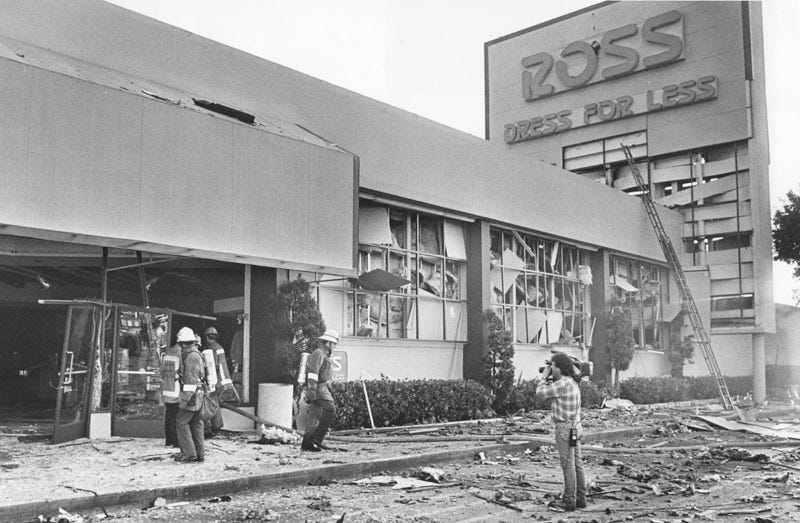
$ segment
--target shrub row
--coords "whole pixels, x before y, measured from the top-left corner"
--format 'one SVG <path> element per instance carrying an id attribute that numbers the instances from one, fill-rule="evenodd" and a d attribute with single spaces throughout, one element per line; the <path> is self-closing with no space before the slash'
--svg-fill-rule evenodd
<path id="1" fill-rule="evenodd" d="M 493 398 L 488 389 L 476 382 L 468 380 L 394 380 L 382 379 L 364 381 L 367 391 L 374 420 L 376 427 L 466 420 L 493 417 L 494 413 L 491 406 Z M 364 427 L 370 427 L 370 421 L 361 381 L 331 383 L 331 389 L 337 403 L 337 415 L 331 426 L 334 430 Z"/>
<path id="2" fill-rule="evenodd" d="M 540 380 L 536 379 L 517 383 L 510 397 L 505 413 L 512 414 L 523 409 L 526 411 L 549 409 L 549 401 L 535 397 L 536 389 Z M 581 394 L 581 402 L 583 408 L 595 408 L 600 406 L 605 396 L 596 385 L 592 382 L 584 380 L 580 382 Z"/>
<path id="3" fill-rule="evenodd" d="M 539 379 L 516 383 L 502 411 L 498 413 L 491 407 L 495 399 L 489 389 L 479 383 L 469 380 L 394 380 L 382 379 L 364 381 L 370 401 L 374 422 L 377 427 L 465 420 L 495 417 L 499 414 L 513 414 L 519 411 L 543 410 L 549 408 L 547 401 L 536 398 L 535 393 Z M 361 381 L 331 383 L 331 388 L 337 404 L 337 413 L 331 427 L 336 430 L 371 426 Z M 603 395 L 594 383 L 581 381 L 582 407 L 598 407 L 603 399 Z"/>
<path id="4" fill-rule="evenodd" d="M 548 401 L 537 398 L 535 393 L 539 380 L 529 380 L 516 383 L 501 411 L 497 412 L 492 408 L 494 397 L 488 388 L 472 380 L 396 380 L 383 379 L 364 381 L 369 396 L 374 422 L 377 427 L 479 419 L 493 417 L 499 414 L 513 414 L 520 411 L 547 410 Z M 683 377 L 630 378 L 620 383 L 620 397 L 639 404 L 718 398 L 716 383 L 711 376 Z M 370 422 L 361 381 L 334 382 L 330 385 L 337 403 L 337 414 L 331 428 L 337 430 L 370 426 Z M 595 408 L 601 405 L 605 395 L 594 382 L 581 381 L 582 408 Z M 752 376 L 725 377 L 730 394 L 734 398 L 752 393 Z"/>
<path id="5" fill-rule="evenodd" d="M 664 403 L 668 402 L 717 398 L 719 394 L 715 381 L 712 376 L 701 376 L 697 377 L 657 377 L 653 378 L 637 377 L 626 379 L 620 383 L 619 392 L 620 397 L 631 401 L 636 404 Z M 743 396 L 752 393 L 752 376 L 740 376 L 738 377 L 725 377 L 725 381 L 732 397 Z"/>

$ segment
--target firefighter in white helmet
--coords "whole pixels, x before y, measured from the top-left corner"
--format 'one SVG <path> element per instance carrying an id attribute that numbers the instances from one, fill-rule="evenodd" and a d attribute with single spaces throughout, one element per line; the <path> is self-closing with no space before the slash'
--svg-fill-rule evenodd
<path id="1" fill-rule="evenodd" d="M 166 446 L 179 447 L 176 429 L 176 420 L 179 407 L 178 403 L 181 390 L 180 376 L 181 366 L 181 348 L 178 342 L 164 351 L 161 356 L 161 399 L 165 406 L 165 440 Z"/>
<path id="2" fill-rule="evenodd" d="M 219 401 L 224 391 L 229 391 L 235 395 L 233 382 L 231 376 L 228 366 L 224 348 L 218 342 L 218 332 L 215 327 L 211 326 L 204 330 L 205 343 L 203 352 L 207 367 L 211 361 L 213 368 L 213 374 L 210 368 L 208 372 L 209 380 L 209 387 L 214 397 Z M 206 424 L 206 437 L 214 437 L 223 426 L 222 410 L 218 409 L 215 415 Z M 212 373 L 214 377 L 215 387 L 211 388 Z"/>
<path id="3" fill-rule="evenodd" d="M 203 421 L 200 414 L 203 401 L 203 389 L 202 382 L 205 374 L 203 358 L 196 346 L 196 338 L 192 329 L 188 327 L 182 327 L 177 333 L 177 341 L 181 348 L 182 357 L 181 372 L 181 390 L 179 398 L 179 408 L 176 421 L 176 430 L 181 453 L 174 459 L 183 463 L 199 461 L 204 461 L 204 444 Z"/>
<path id="4" fill-rule="evenodd" d="M 301 445 L 301 450 L 305 451 L 318 452 L 324 448 L 323 440 L 336 413 L 336 407 L 328 385 L 332 378 L 331 353 L 339 342 L 339 333 L 334 330 L 326 330 L 324 334 L 318 338 L 320 345 L 310 356 L 306 365 L 306 382 L 305 399 L 311 406 L 309 421 Z"/>

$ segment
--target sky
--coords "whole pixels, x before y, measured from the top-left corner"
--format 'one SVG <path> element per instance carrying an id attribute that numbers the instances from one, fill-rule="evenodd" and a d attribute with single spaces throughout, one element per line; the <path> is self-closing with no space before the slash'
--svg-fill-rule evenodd
<path id="1" fill-rule="evenodd" d="M 109 0 L 112 3 L 414 113 L 482 138 L 484 134 L 484 82 L 483 43 L 599 2 L 579 0 L 181 0 Z M 799 47 L 795 40 L 800 32 L 800 2 L 793 0 L 764 0 L 762 4 L 765 51 L 770 150 L 770 186 L 772 213 L 783 203 L 781 199 L 789 190 L 800 191 L 800 168 L 790 155 L 797 146 L 797 132 L 791 131 L 800 121 L 800 108 L 795 93 L 800 77 L 800 61 L 794 56 Z M 792 288 L 800 289 L 787 264 L 774 263 L 775 302 L 792 303 Z"/>

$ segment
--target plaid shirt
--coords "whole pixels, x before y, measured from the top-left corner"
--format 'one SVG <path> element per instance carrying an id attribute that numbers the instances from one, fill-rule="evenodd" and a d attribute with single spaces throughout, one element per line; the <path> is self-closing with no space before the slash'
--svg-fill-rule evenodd
<path id="1" fill-rule="evenodd" d="M 581 397 L 579 384 L 575 382 L 572 378 L 562 376 L 560 379 L 551 383 L 540 383 L 535 394 L 543 399 L 551 399 L 551 412 L 554 422 L 580 423 L 580 411 Z"/>

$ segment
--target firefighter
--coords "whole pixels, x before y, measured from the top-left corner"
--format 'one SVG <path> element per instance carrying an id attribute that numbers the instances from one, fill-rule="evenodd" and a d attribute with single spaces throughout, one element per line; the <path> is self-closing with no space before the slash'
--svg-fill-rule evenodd
<path id="1" fill-rule="evenodd" d="M 176 461 L 183 463 L 204 461 L 204 443 L 203 422 L 200 413 L 203 401 L 203 381 L 205 372 L 203 357 L 197 349 L 195 333 L 188 327 L 183 327 L 178 331 L 177 340 L 181 348 L 182 359 L 181 368 L 181 391 L 179 397 L 179 407 L 176 420 L 177 435 L 181 453 L 175 457 Z"/>
<path id="2" fill-rule="evenodd" d="M 309 358 L 306 367 L 306 382 L 305 399 L 311 406 L 309 421 L 301 445 L 301 450 L 305 451 L 318 452 L 328 447 L 323 445 L 323 440 L 336 413 L 336 407 L 328 385 L 332 377 L 331 354 L 339 341 L 339 333 L 334 330 L 326 330 L 324 334 L 318 338 L 321 346 L 314 351 Z"/>
<path id="3" fill-rule="evenodd" d="M 179 447 L 176 429 L 176 421 L 180 391 L 180 376 L 181 346 L 177 343 L 163 351 L 161 358 L 161 399 L 165 406 L 165 437 L 167 446 Z"/>
<path id="4" fill-rule="evenodd" d="M 218 403 L 223 392 L 235 390 L 233 384 L 227 362 L 224 348 L 217 342 L 218 334 L 216 328 L 212 326 L 207 328 L 204 333 L 205 339 L 205 349 L 203 352 L 207 367 L 211 361 L 213 369 L 209 369 L 209 389 Z M 212 419 L 206 422 L 206 436 L 211 437 L 215 436 L 223 426 L 223 422 L 221 410 L 220 408 Z M 211 377 L 213 373 L 215 386 L 211 388 Z"/>

